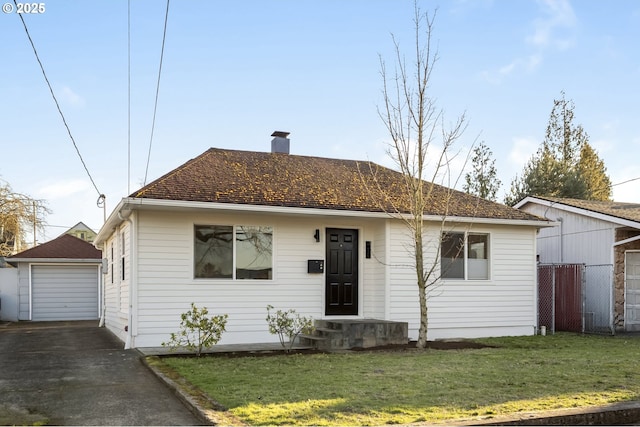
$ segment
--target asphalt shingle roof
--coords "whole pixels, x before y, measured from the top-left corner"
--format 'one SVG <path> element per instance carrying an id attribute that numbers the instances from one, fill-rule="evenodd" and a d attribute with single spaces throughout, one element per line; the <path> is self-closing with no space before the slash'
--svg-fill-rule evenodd
<path id="1" fill-rule="evenodd" d="M 70 235 L 64 234 L 50 241 L 26 250 L 6 259 L 10 262 L 12 258 L 49 259 L 47 258 L 58 259 L 102 259 L 101 251 L 86 241 Z"/>
<path id="2" fill-rule="evenodd" d="M 586 210 L 597 213 L 603 214 L 622 219 L 633 221 L 640 222 L 640 203 L 630 203 L 610 201 L 599 201 L 564 198 L 534 196 L 537 198 L 551 202 L 558 203 Z"/>
<path id="3" fill-rule="evenodd" d="M 199 156 L 189 161 L 130 195 L 134 198 L 225 203 L 374 212 L 409 212 L 410 200 L 403 196 L 404 177 L 400 173 L 371 162 L 292 155 L 280 153 L 256 152 L 211 148 Z M 435 184 L 425 213 L 429 215 L 521 220 L 541 220 L 534 215 L 440 186 Z M 383 188 L 387 198 L 382 198 L 377 188 Z M 450 196 L 450 203 L 445 203 Z"/>

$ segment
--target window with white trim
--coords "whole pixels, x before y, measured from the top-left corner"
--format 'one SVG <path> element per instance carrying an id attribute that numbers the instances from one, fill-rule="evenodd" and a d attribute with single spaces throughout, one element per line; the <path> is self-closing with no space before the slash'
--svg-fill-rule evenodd
<path id="1" fill-rule="evenodd" d="M 110 270 L 111 282 L 113 285 L 114 281 L 114 244 L 112 241 L 110 246 L 111 252 L 111 256 L 109 260 L 110 266 Z"/>
<path id="2" fill-rule="evenodd" d="M 121 279 L 122 281 L 126 280 L 125 269 L 125 243 L 126 245 L 125 234 L 123 230 L 120 235 L 120 239 L 121 259 Z"/>
<path id="3" fill-rule="evenodd" d="M 479 280 L 485 280 L 489 279 L 489 234 L 475 233 L 446 232 L 442 233 L 441 254 L 441 278 L 446 279 Z"/>
<path id="4" fill-rule="evenodd" d="M 272 251 L 273 247 L 273 228 L 269 226 L 221 225 L 194 225 L 194 279 L 230 279 L 243 280 L 247 279 L 268 280 L 272 279 L 273 269 Z"/>

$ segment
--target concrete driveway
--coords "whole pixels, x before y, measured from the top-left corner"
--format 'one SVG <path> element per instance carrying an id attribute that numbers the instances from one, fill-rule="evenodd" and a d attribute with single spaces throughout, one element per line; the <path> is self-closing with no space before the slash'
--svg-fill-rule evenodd
<path id="1" fill-rule="evenodd" d="M 98 328 L 96 322 L 28 322 L 0 325 L 0 425 L 45 423 L 59 425 L 195 425 L 202 424 L 162 382 L 140 362 L 140 353 L 135 350 L 123 350 L 123 344 L 104 328 Z"/>

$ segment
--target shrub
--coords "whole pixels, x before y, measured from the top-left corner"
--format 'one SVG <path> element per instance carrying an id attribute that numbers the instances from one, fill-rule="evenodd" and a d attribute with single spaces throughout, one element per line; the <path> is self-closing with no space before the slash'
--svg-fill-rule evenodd
<path id="1" fill-rule="evenodd" d="M 278 310 L 272 315 L 273 306 L 267 305 L 267 315 L 266 320 L 268 324 L 270 333 L 278 335 L 281 344 L 287 353 L 291 351 L 294 342 L 300 333 L 310 333 L 314 330 L 313 321 L 311 317 L 306 317 L 296 313 L 295 309 L 290 309 L 287 311 Z"/>
<path id="2" fill-rule="evenodd" d="M 193 303 L 191 303 L 191 310 L 181 314 L 180 332 L 176 333 L 171 333 L 169 342 L 163 342 L 161 346 L 168 346 L 173 351 L 180 347 L 184 347 L 191 351 L 194 351 L 198 357 L 202 354 L 202 349 L 213 347 L 221 338 L 222 333 L 225 331 L 228 315 L 226 314 L 208 317 L 208 309 L 204 307 L 200 309 Z"/>

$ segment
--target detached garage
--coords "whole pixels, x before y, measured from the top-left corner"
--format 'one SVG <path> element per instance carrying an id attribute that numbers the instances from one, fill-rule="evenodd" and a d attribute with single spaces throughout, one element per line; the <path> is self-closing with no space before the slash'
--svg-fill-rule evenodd
<path id="1" fill-rule="evenodd" d="M 45 321 L 92 320 L 100 318 L 101 273 L 101 252 L 91 244 L 73 236 L 65 234 L 56 239 L 18 254 L 6 260 L 18 269 L 18 298 L 15 302 L 19 320 Z"/>

